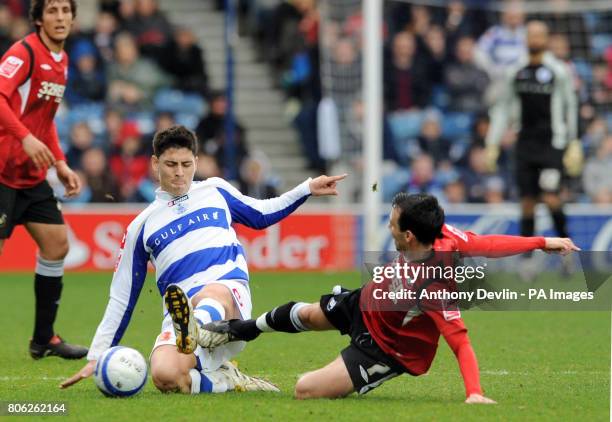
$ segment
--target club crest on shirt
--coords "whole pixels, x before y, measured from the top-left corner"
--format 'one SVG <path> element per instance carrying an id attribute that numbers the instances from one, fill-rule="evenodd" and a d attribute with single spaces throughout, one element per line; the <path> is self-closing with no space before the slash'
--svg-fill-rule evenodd
<path id="1" fill-rule="evenodd" d="M 536 79 L 541 83 L 545 83 L 550 82 L 553 76 L 552 72 L 548 68 L 542 67 L 540 67 L 536 72 Z"/>
<path id="2" fill-rule="evenodd" d="M 182 214 L 187 211 L 187 207 L 182 203 L 178 203 L 174 209 L 175 213 L 180 214 Z"/>
<path id="3" fill-rule="evenodd" d="M 12 78 L 17 72 L 24 63 L 23 60 L 15 56 L 8 56 L 0 65 L 0 76 L 8 78 Z"/>
<path id="4" fill-rule="evenodd" d="M 52 68 L 49 64 L 45 63 L 44 63 L 40 65 L 41 69 L 46 70 L 51 70 Z"/>

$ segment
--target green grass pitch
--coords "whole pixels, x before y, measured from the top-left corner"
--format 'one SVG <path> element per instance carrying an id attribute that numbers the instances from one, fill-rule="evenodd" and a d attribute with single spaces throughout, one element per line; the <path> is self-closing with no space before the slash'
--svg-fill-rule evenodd
<path id="1" fill-rule="evenodd" d="M 92 380 L 86 380 L 65 391 L 57 389 L 59 382 L 80 368 L 85 361 L 63 361 L 55 357 L 33 362 L 26 351 L 33 324 L 33 284 L 31 275 L 0 273 L 3 324 L 0 333 L 0 401 L 63 401 L 68 403 L 69 418 L 77 420 L 185 420 L 396 420 L 408 419 L 431 420 L 610 420 L 610 312 L 465 312 L 464 316 L 481 369 L 481 381 L 487 395 L 500 403 L 494 406 L 469 406 L 463 404 L 464 392 L 456 360 L 442 339 L 437 357 L 429 373 L 417 378 L 405 375 L 390 381 L 363 397 L 352 396 L 344 400 L 320 400 L 300 402 L 292 398 L 293 386 L 299 374 L 320 367 L 335 358 L 349 340 L 333 332 L 294 335 L 280 334 L 266 335 L 248 346 L 237 359 L 242 370 L 249 374 L 266 377 L 280 386 L 282 394 L 238 393 L 194 396 L 158 393 L 150 379 L 143 392 L 130 399 L 108 399 L 98 392 Z M 62 302 L 56 327 L 59 333 L 70 341 L 88 345 L 102 316 L 108 297 L 110 274 L 73 273 L 66 276 Z M 360 280 L 357 273 L 259 273 L 253 275 L 251 284 L 255 315 L 275 305 L 292 300 L 315 301 L 336 283 L 355 288 Z M 160 328 L 162 303 L 151 276 L 147 281 L 122 344 L 136 348 L 147 357 Z"/>

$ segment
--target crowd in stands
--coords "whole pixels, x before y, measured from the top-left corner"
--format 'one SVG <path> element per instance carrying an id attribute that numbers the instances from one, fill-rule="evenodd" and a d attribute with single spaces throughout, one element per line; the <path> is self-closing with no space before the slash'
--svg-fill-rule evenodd
<path id="1" fill-rule="evenodd" d="M 497 84 L 506 69 L 525 54 L 525 21 L 531 18 L 543 19 L 552 27 L 551 50 L 572 69 L 580 102 L 580 130 L 586 161 L 583 173 L 569 180 L 566 199 L 573 201 L 612 203 L 612 179 L 606 176 L 612 162 L 612 17 L 609 12 L 565 13 L 566 0 L 550 0 L 546 13 L 525 15 L 518 1 L 509 1 L 502 13 L 487 6 L 496 2 L 481 0 L 472 8 L 469 0 L 449 0 L 447 7 L 432 7 L 385 0 L 384 51 L 384 178 L 381 184 L 386 201 L 399 191 L 437 193 L 447 203 L 495 203 L 516 199 L 512 149 L 516 137 L 509 131 L 502 142 L 503 150 L 495 174 L 487 168 L 484 144 L 489 124 L 488 111 L 496 95 Z M 224 122 L 227 104 L 223 93 L 210 87 L 204 55 L 193 29 L 172 25 L 154 0 L 100 0 L 94 28 L 83 30 L 76 24 L 65 48 L 70 58 L 69 81 L 56 124 L 70 166 L 78 171 L 86 187 L 77 202 L 145 202 L 153 199 L 156 181 L 149 169 L 152 133 L 179 122 L 195 130 L 201 143 L 196 179 L 226 175 L 233 170 L 244 193 L 263 198 L 276 195 L 278 187 L 268 179 L 270 164 L 266 157 L 249 150 L 245 127 L 236 121 L 234 141 L 235 169 L 226 167 Z M 310 168 L 328 171 L 334 162 L 324 152 L 326 144 L 318 116 L 330 89 L 345 106 L 340 155 L 352 158 L 352 166 L 362 167 L 361 143 L 363 112 L 360 81 L 363 19 L 359 0 L 340 24 L 327 23 L 321 31 L 322 7 L 316 0 L 240 0 L 241 35 L 253 37 L 260 60 L 267 62 L 279 88 L 285 92 L 288 104 L 297 104 L 294 121 Z M 27 19 L 27 0 L 7 0 L 0 5 L 0 53 L 32 30 Z M 220 10 L 226 2 L 213 1 Z"/>
<path id="2" fill-rule="evenodd" d="M 612 13 L 608 11 L 575 11 L 567 0 L 540 2 L 538 13 L 526 12 L 521 1 L 449 0 L 443 8 L 397 1 L 384 1 L 384 138 L 385 172 L 382 188 L 386 201 L 399 191 L 437 193 L 448 203 L 495 203 L 517 199 L 512 149 L 517 136 L 510 130 L 502 142 L 503 149 L 496 173 L 489 170 L 483 144 L 489 125 L 488 111 L 499 94 L 499 82 L 508 68 L 525 55 L 525 23 L 530 19 L 541 19 L 549 25 L 551 33 L 550 48 L 553 54 L 567 63 L 573 75 L 580 104 L 580 130 L 586 161 L 583 173 L 568 177 L 565 200 L 581 202 L 610 203 L 612 198 L 611 179 L 604 170 L 612 159 Z M 241 4 L 245 31 L 256 40 L 261 60 L 267 61 L 275 72 L 279 87 L 283 88 L 289 101 L 300 105 L 294 121 L 311 168 L 324 168 L 330 164 L 327 145 L 334 136 L 321 137 L 329 125 L 324 116 L 330 116 L 329 100 L 335 101 L 340 122 L 341 157 L 360 156 L 351 136 L 355 129 L 359 132 L 362 114 L 360 83 L 363 19 L 360 1 L 319 3 L 315 0 L 243 0 Z"/>
<path id="3" fill-rule="evenodd" d="M 200 144 L 196 180 L 226 175 L 228 169 L 224 168 L 224 119 L 226 104 L 224 94 L 210 87 L 202 49 L 191 28 L 173 26 L 158 8 L 156 0 L 100 0 L 94 28 L 83 31 L 76 21 L 65 48 L 70 60 L 69 76 L 64 100 L 56 118 L 56 123 L 68 164 L 77 171 L 84 185 L 81 195 L 70 202 L 148 202 L 154 199 L 157 185 L 156 177 L 150 170 L 151 141 L 154 132 L 178 123 L 183 124 L 196 131 Z M 235 133 L 237 183 L 245 190 L 262 197 L 276 196 L 275 187 L 266 180 L 269 164 L 266 159 L 248 151 L 243 127 L 237 122 Z M 9 0 L 0 5 L 0 49 L 1 53 L 32 30 L 27 18 L 28 1 Z M 64 193 L 60 183 L 54 183 L 59 198 Z"/>

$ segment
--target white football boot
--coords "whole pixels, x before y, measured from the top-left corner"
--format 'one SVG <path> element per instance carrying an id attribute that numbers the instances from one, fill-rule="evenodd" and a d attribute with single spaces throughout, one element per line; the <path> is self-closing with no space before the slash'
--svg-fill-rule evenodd
<path id="1" fill-rule="evenodd" d="M 229 388 L 239 392 L 250 391 L 280 392 L 279 388 L 273 384 L 263 379 L 255 377 L 249 376 L 239 371 L 237 367 L 232 363 L 226 360 L 219 368 L 216 372 L 220 373 L 226 376 L 229 384 Z"/>

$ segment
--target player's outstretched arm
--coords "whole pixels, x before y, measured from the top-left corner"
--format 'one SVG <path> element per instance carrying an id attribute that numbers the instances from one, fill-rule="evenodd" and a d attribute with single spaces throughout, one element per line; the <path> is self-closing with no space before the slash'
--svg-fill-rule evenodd
<path id="1" fill-rule="evenodd" d="M 93 360 L 88 362 L 85 366 L 76 373 L 62 382 L 59 387 L 62 389 L 65 389 L 77 383 L 83 379 L 90 377 L 93 374 L 95 367 L 97 361 Z"/>
<path id="2" fill-rule="evenodd" d="M 545 246 L 541 249 L 548 253 L 557 253 L 563 255 L 567 255 L 575 251 L 580 251 L 581 249 L 573 243 L 573 241 L 569 238 L 554 238 L 548 237 L 544 239 L 545 241 Z"/>
<path id="3" fill-rule="evenodd" d="M 277 197 L 268 199 L 256 199 L 243 194 L 228 182 L 220 178 L 211 178 L 206 181 L 215 186 L 227 203 L 233 221 L 255 229 L 262 229 L 277 223 L 292 213 L 311 196 L 337 195 L 337 183 L 347 175 L 339 175 L 337 176 L 320 176 L 314 179 L 308 179 L 289 191 Z"/>

